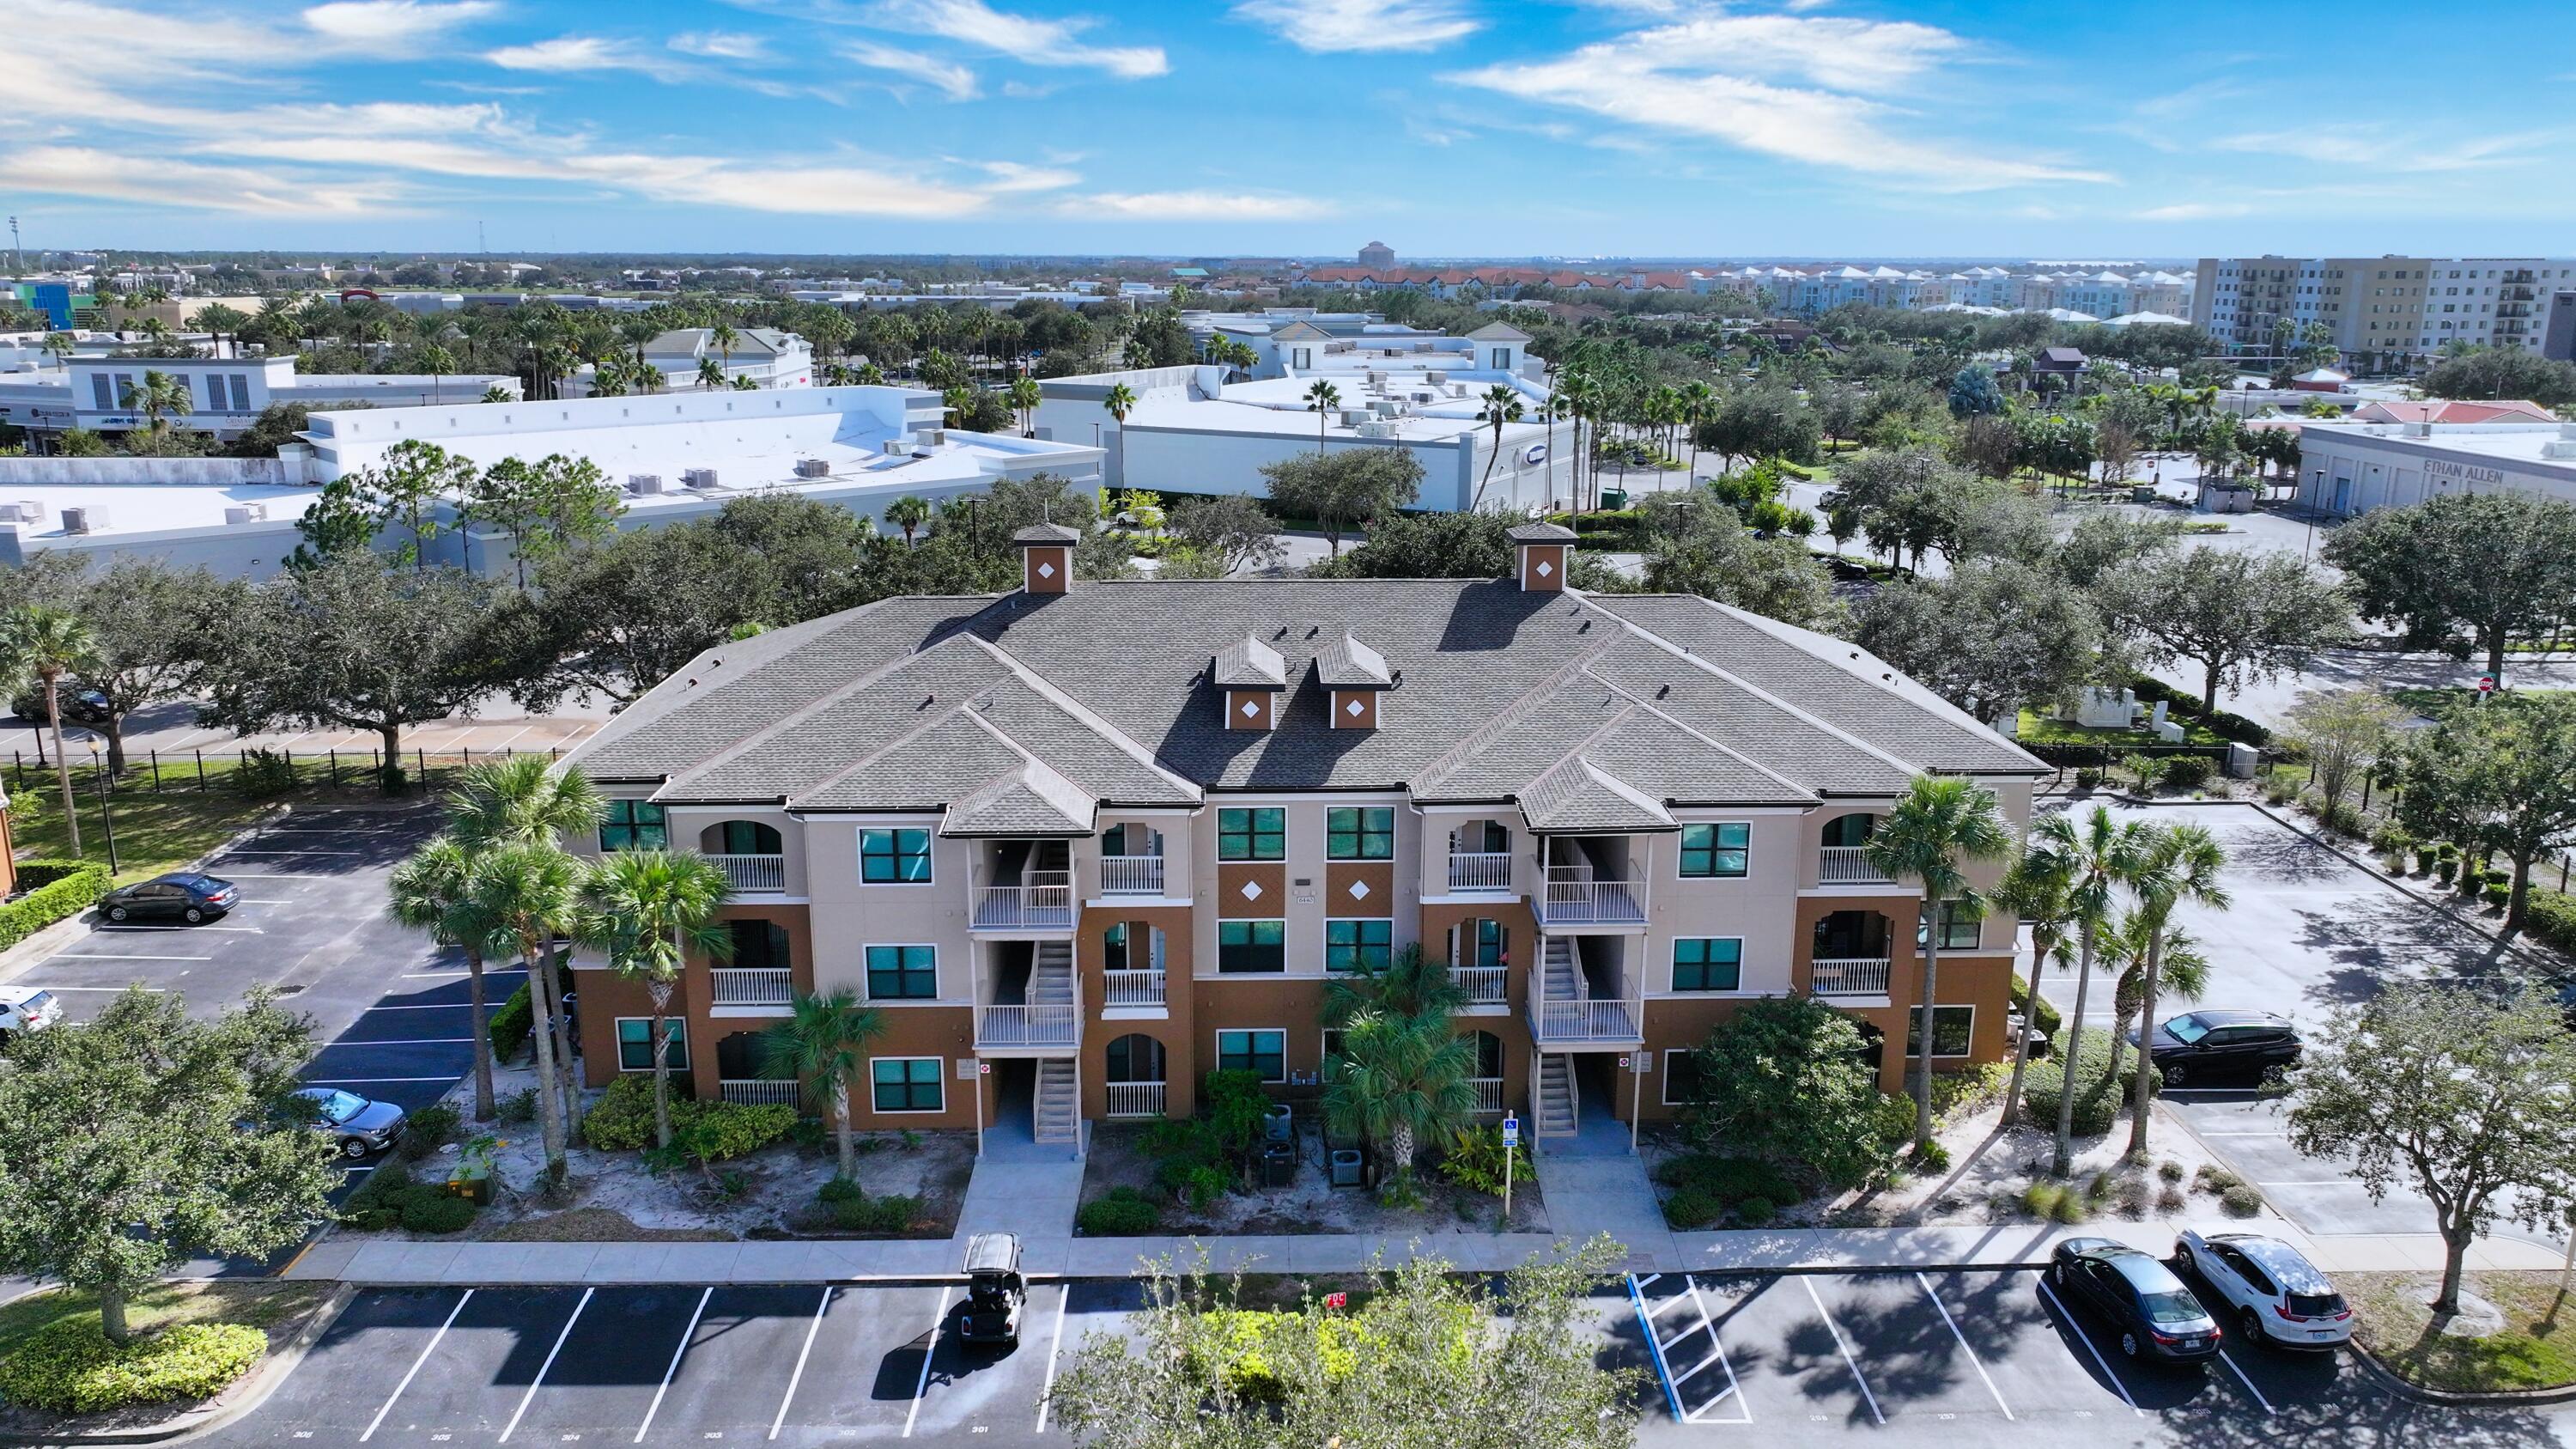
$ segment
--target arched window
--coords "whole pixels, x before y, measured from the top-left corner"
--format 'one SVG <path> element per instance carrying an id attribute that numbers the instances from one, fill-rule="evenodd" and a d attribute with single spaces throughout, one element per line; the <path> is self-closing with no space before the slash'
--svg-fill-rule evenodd
<path id="1" fill-rule="evenodd" d="M 1139 1033 L 1132 1033 L 1112 1040 L 1107 1049 L 1106 1080 L 1113 1083 L 1157 1083 L 1165 1081 L 1165 1048 L 1158 1039 Z"/>
<path id="2" fill-rule="evenodd" d="M 769 825 L 755 821 L 729 820 L 710 825 L 702 833 L 700 847 L 703 853 L 722 855 L 776 855 L 784 853 L 781 834 Z"/>
<path id="3" fill-rule="evenodd" d="M 1504 1048 L 1501 1039 L 1493 1033 L 1480 1030 L 1474 1033 L 1476 1057 L 1475 1077 L 1485 1079 L 1498 1079 L 1504 1076 Z"/>

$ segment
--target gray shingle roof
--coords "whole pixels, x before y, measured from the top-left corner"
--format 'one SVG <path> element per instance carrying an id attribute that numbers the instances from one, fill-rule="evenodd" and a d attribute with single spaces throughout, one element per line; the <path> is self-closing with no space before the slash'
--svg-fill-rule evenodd
<path id="1" fill-rule="evenodd" d="M 1218 650 L 1212 659 L 1211 680 L 1218 686 L 1230 688 L 1284 688 L 1287 681 L 1285 665 L 1280 653 L 1248 635 Z"/>
<path id="2" fill-rule="evenodd" d="M 1316 670 L 1319 681 L 1329 688 L 1383 688 L 1393 683 L 1389 668 L 1383 655 L 1345 633 L 1316 655 Z"/>
<path id="3" fill-rule="evenodd" d="M 1069 526 L 1043 522 L 1018 529 L 1013 536 L 1014 543 L 1021 546 L 1040 545 L 1077 545 L 1082 537 L 1080 531 Z"/>
<path id="4" fill-rule="evenodd" d="M 1507 530 L 1507 535 L 1516 543 L 1575 543 L 1580 536 L 1572 529 L 1553 523 L 1540 522 L 1522 524 Z"/>

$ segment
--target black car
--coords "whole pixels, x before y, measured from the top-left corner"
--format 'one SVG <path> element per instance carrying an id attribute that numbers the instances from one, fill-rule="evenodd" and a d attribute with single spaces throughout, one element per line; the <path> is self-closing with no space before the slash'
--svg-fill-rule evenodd
<path id="1" fill-rule="evenodd" d="M 239 888 L 233 883 L 196 872 L 174 872 L 110 891 L 100 899 L 100 912 L 110 921 L 169 919 L 194 924 L 226 914 L 240 900 Z"/>
<path id="2" fill-rule="evenodd" d="M 2221 1331 L 2217 1322 L 2167 1264 L 2150 1253 L 2102 1237 L 2076 1237 L 2059 1242 L 2052 1254 L 2048 1281 L 2065 1299 L 2079 1301 L 2108 1320 L 2117 1333 L 2119 1347 L 2128 1357 L 2150 1357 L 2181 1363 L 2204 1361 L 2220 1352 Z"/>
<path id="3" fill-rule="evenodd" d="M 65 678 L 57 685 L 64 722 L 93 726 L 104 725 L 109 717 L 109 702 L 106 694 L 75 679 Z M 11 700 L 11 710 L 19 719 L 36 724 L 46 723 L 47 714 L 43 689 L 39 685 L 21 692 Z"/>
<path id="4" fill-rule="evenodd" d="M 2150 1057 L 2169 1087 L 2214 1077 L 2261 1078 L 2273 1068 L 2296 1064 L 2304 1044 L 2287 1018 L 2261 1011 L 2203 1009 L 2169 1019 L 2156 1027 L 2150 1039 Z"/>

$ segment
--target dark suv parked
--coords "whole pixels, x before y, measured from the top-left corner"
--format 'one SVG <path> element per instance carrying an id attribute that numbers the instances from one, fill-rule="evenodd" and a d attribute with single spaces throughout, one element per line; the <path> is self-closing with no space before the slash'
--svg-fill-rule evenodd
<path id="1" fill-rule="evenodd" d="M 2289 1020 L 2274 1013 L 2244 1010 L 2204 1009 L 2169 1019 L 2155 1028 L 2148 1049 L 2167 1086 L 2216 1077 L 2259 1079 L 2273 1068 L 2296 1064 L 2304 1045 Z"/>

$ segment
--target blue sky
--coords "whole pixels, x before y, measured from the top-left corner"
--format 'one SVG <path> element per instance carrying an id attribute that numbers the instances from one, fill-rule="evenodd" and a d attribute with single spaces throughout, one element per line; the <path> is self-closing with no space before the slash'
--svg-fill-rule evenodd
<path id="1" fill-rule="evenodd" d="M 1874 3 L 1870 0 L 1597 0 L 1550 4 L 1473 0 L 771 0 L 9 0 L 0 33 L 13 81 L 0 112 L 0 199 L 35 245 L 470 250 L 483 222 L 492 250 L 1347 254 L 1376 237 L 1405 255 L 1978 256 L 2087 259 L 2262 251 L 2565 254 L 2576 212 L 2576 9 L 2559 0 L 2459 7 L 2136 0 Z"/>

